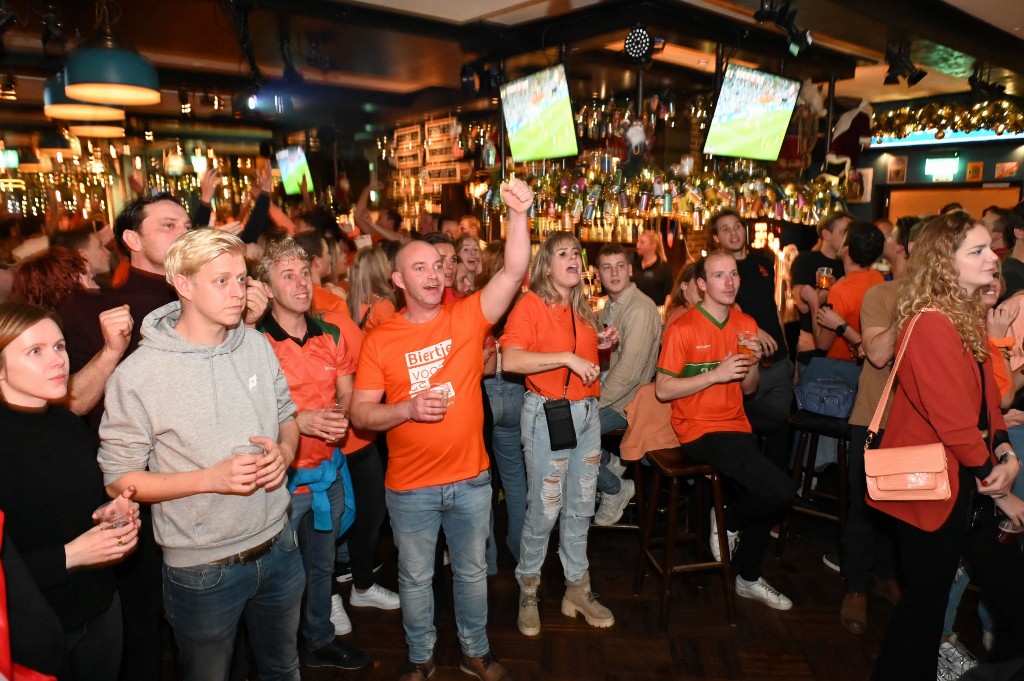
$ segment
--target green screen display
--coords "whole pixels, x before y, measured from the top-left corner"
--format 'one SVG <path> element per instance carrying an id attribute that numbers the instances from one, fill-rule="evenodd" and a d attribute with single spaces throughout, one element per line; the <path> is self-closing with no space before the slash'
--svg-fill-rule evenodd
<path id="1" fill-rule="evenodd" d="M 518 162 L 574 156 L 578 155 L 578 150 L 571 102 L 563 65 L 558 65 L 501 86 L 501 101 L 513 159 Z"/>
<path id="2" fill-rule="evenodd" d="M 798 97 L 800 86 L 798 81 L 735 65 L 728 64 L 704 147 L 705 154 L 771 161 L 776 161 Z"/>
<path id="3" fill-rule="evenodd" d="M 314 190 L 312 179 L 304 151 L 300 146 L 286 148 L 276 152 L 282 183 L 286 194 L 293 195 L 301 193 L 301 180 L 305 176 L 308 190 L 311 194 Z"/>

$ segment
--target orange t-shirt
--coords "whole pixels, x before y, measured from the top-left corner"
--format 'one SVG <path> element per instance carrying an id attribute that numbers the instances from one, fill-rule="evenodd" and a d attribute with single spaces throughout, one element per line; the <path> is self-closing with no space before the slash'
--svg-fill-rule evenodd
<path id="1" fill-rule="evenodd" d="M 715 369 L 726 356 L 738 352 L 738 333 L 742 331 L 757 333 L 757 326 L 752 317 L 733 309 L 724 323 L 717 322 L 699 303 L 665 330 L 657 371 L 675 378 L 695 376 Z M 752 432 L 744 411 L 742 389 L 739 381 L 713 385 L 699 392 L 672 401 L 672 426 L 681 444 L 691 442 L 709 433 L 726 432 Z"/>
<path id="2" fill-rule="evenodd" d="M 362 329 L 366 333 L 391 318 L 396 312 L 395 307 L 391 300 L 385 298 L 381 298 L 376 301 Z M 361 321 L 366 314 L 368 305 L 364 302 L 359 309 L 359 318 Z"/>
<path id="3" fill-rule="evenodd" d="M 337 378 L 355 373 L 355 364 L 347 350 L 345 341 L 337 327 L 307 315 L 307 336 L 301 343 L 282 329 L 272 314 L 268 314 L 260 324 L 260 330 L 264 333 L 280 363 L 289 386 L 291 398 L 299 411 L 324 409 L 335 400 Z M 335 444 L 329 444 L 320 439 L 301 435 L 295 457 L 291 465 L 295 468 L 313 468 L 332 456 Z M 296 493 L 308 492 L 308 487 L 298 487 Z"/>
<path id="4" fill-rule="evenodd" d="M 313 301 L 312 308 L 317 312 L 331 311 L 347 317 L 350 317 L 346 301 L 339 296 L 332 293 L 325 288 L 319 285 L 313 285 Z"/>
<path id="5" fill-rule="evenodd" d="M 598 364 L 597 337 L 595 329 L 572 312 L 569 306 L 549 305 L 531 290 L 519 298 L 509 315 L 500 343 L 501 347 L 517 347 L 530 352 L 572 352 L 593 364 Z M 569 386 L 565 396 L 571 401 L 600 396 L 600 384 L 596 381 L 589 386 L 584 385 L 580 377 L 566 368 L 559 368 L 526 376 L 526 385 L 529 390 L 545 398 L 561 399 L 565 388 L 566 372 L 570 374 Z M 576 337 L 574 344 L 574 325 Z"/>
<path id="6" fill-rule="evenodd" d="M 354 366 L 357 365 L 362 343 L 365 335 L 350 317 L 341 315 L 335 312 L 329 311 L 325 312 L 313 313 L 313 316 L 321 319 L 339 328 Z M 352 454 L 375 441 L 377 433 L 350 427 L 345 437 L 339 444 L 346 455 Z"/>
<path id="7" fill-rule="evenodd" d="M 860 318 L 860 312 L 864 296 L 868 289 L 877 284 L 884 283 L 884 276 L 875 269 L 870 269 L 848 273 L 833 286 L 828 295 L 828 302 L 839 315 L 843 317 L 844 321 L 859 334 L 861 329 Z M 826 356 L 830 358 L 850 361 L 854 359 L 851 355 L 850 347 L 845 339 L 837 335 L 835 341 L 828 351 Z"/>
<path id="8" fill-rule="evenodd" d="M 435 318 L 426 323 L 413 323 L 398 313 L 367 335 L 361 349 L 355 383 L 356 390 L 384 390 L 384 403 L 399 403 L 427 390 L 430 384 L 447 384 L 450 394 L 447 412 L 442 421 L 433 423 L 406 422 L 387 431 L 389 458 L 385 483 L 390 490 L 401 491 L 450 483 L 475 477 L 490 466 L 483 441 L 483 412 L 481 387 L 484 339 L 491 325 L 483 315 L 479 293 L 449 305 L 441 305 Z"/>

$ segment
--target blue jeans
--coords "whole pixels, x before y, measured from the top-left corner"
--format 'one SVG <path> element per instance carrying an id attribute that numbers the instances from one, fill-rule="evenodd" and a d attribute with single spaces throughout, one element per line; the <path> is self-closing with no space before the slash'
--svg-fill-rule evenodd
<path id="1" fill-rule="evenodd" d="M 521 424 L 528 488 L 527 513 L 522 535 L 521 556 L 515 576 L 539 576 L 545 559 L 549 538 L 555 522 L 559 521 L 559 553 L 566 581 L 578 582 L 588 570 L 587 547 L 588 532 L 595 507 L 596 485 L 600 460 L 600 424 L 596 398 L 588 398 L 570 403 L 577 436 L 577 447 L 567 450 L 551 451 L 548 428 L 543 406 L 545 399 L 529 391 L 525 395 Z"/>
<path id="2" fill-rule="evenodd" d="M 181 568 L 163 567 L 163 601 L 166 615 L 174 631 L 184 678 L 188 681 L 223 681 L 227 679 L 236 633 L 240 620 L 244 617 L 261 679 L 268 681 L 296 681 L 300 678 L 296 639 L 300 616 L 300 603 L 305 582 L 302 565 L 294 533 L 286 527 L 268 554 L 251 563 L 226 566 L 209 564 Z"/>
<path id="3" fill-rule="evenodd" d="M 433 624 L 434 607 L 432 588 L 436 544 L 440 525 L 444 527 L 454 579 L 455 612 L 458 635 L 463 653 L 471 657 L 483 656 L 489 652 L 486 628 L 488 614 L 486 570 L 484 553 L 488 532 L 491 495 L 490 472 L 485 470 L 473 479 L 403 491 L 386 489 L 386 500 L 398 554 L 398 575 L 401 609 L 411 662 L 425 662 L 431 657 L 436 640 L 436 631 Z"/>
<path id="4" fill-rule="evenodd" d="M 1024 425 L 1008 427 L 1008 435 L 1014 451 L 1019 453 L 1019 456 L 1024 455 Z M 1019 498 L 1024 498 L 1024 466 L 1012 486 L 1012 493 Z"/>
<path id="5" fill-rule="evenodd" d="M 622 479 L 607 468 L 611 454 L 601 449 L 601 464 L 599 470 L 597 485 L 597 490 L 603 494 L 617 494 L 621 489 Z M 626 428 L 629 424 L 624 416 L 611 407 L 604 407 L 599 409 L 600 431 L 601 435 L 620 429 Z"/>
<path id="6" fill-rule="evenodd" d="M 519 561 L 521 536 L 526 510 L 526 478 L 520 431 L 520 423 L 525 387 L 519 383 L 504 381 L 499 374 L 483 381 L 493 416 L 492 446 L 494 459 L 500 476 L 505 498 L 508 517 L 508 529 L 506 543 L 515 560 Z"/>
<path id="7" fill-rule="evenodd" d="M 331 506 L 332 530 L 321 531 L 315 530 L 312 508 L 312 493 L 292 493 L 289 517 L 290 527 L 296 534 L 305 574 L 307 593 L 301 619 L 301 632 L 308 650 L 316 650 L 334 641 L 335 629 L 330 620 L 332 588 L 332 577 L 334 566 L 335 544 L 340 528 L 341 518 L 344 511 L 344 486 L 340 477 L 328 488 L 327 493 Z"/>

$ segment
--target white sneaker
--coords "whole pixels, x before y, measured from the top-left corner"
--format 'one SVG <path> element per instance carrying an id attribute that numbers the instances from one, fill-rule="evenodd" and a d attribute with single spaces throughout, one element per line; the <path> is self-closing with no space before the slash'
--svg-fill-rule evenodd
<path id="1" fill-rule="evenodd" d="M 621 481 L 620 491 L 615 494 L 602 494 L 602 500 L 600 506 L 593 519 L 593 524 L 597 526 L 611 526 L 620 520 L 628 503 L 635 493 L 635 485 L 632 480 L 626 479 Z"/>
<path id="2" fill-rule="evenodd" d="M 400 608 L 400 600 L 398 594 L 383 587 L 376 583 L 362 593 L 357 589 L 353 587 L 350 596 L 350 605 L 353 607 L 364 607 L 375 608 L 383 610 L 396 610 Z"/>
<path id="3" fill-rule="evenodd" d="M 748 582 L 738 575 L 735 581 L 735 592 L 737 596 L 759 601 L 771 608 L 779 610 L 790 610 L 793 604 L 791 600 L 769 584 L 763 577 L 754 582 Z"/>
<path id="4" fill-rule="evenodd" d="M 605 467 L 617 476 L 621 478 L 628 468 L 623 464 L 620 457 L 614 454 L 610 454 L 610 459 Z"/>
<path id="5" fill-rule="evenodd" d="M 983 630 L 982 637 L 982 644 L 984 648 L 987 652 L 992 652 L 994 646 L 995 640 L 995 636 L 993 632 L 989 630 Z"/>
<path id="6" fill-rule="evenodd" d="M 710 515 L 710 522 L 709 545 L 713 556 L 716 561 L 721 561 L 721 556 L 718 539 L 718 530 L 714 508 L 712 508 Z M 739 543 L 739 532 L 727 531 L 727 542 L 730 558 L 733 556 Z"/>
<path id="7" fill-rule="evenodd" d="M 335 628 L 335 635 L 339 636 L 348 634 L 352 632 L 352 624 L 344 608 L 342 597 L 337 594 L 333 594 L 331 601 L 331 611 L 330 620 Z"/>
<path id="8" fill-rule="evenodd" d="M 968 670 L 978 665 L 978 661 L 954 636 L 950 637 L 948 641 L 940 644 L 939 651 L 939 661 L 943 663 L 947 668 L 959 677 Z"/>
<path id="9" fill-rule="evenodd" d="M 959 676 L 945 666 L 940 655 L 937 665 L 936 681 L 958 681 Z"/>

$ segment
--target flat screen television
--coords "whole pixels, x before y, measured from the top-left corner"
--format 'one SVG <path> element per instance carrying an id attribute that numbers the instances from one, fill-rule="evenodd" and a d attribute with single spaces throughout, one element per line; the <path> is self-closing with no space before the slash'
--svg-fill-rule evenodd
<path id="1" fill-rule="evenodd" d="M 306 177 L 307 191 L 311 193 L 315 190 L 311 175 L 303 148 L 298 146 L 283 148 L 276 152 L 276 156 L 285 193 L 289 195 L 301 194 L 301 179 Z"/>
<path id="2" fill-rule="evenodd" d="M 776 161 L 796 104 L 801 85 L 799 81 L 728 63 L 703 150 L 707 154 L 771 161 Z"/>
<path id="3" fill-rule="evenodd" d="M 578 150 L 573 113 L 564 67 L 559 65 L 502 85 L 500 91 L 502 106 L 512 157 L 518 162 L 574 156 L 578 154 Z"/>

